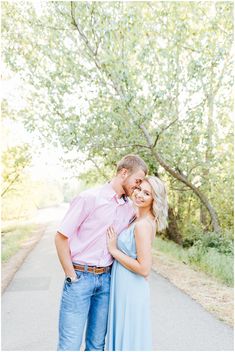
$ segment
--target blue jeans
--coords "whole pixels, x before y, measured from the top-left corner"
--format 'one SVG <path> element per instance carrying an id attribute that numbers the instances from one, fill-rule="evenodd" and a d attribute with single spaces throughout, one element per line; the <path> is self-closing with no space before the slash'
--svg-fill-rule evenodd
<path id="1" fill-rule="evenodd" d="M 79 351 L 82 342 L 83 334 L 86 322 L 87 322 L 86 335 L 86 344 L 85 349 L 86 351 L 97 350 L 101 351 L 104 350 L 105 338 L 107 327 L 111 273 L 96 274 L 85 272 L 76 271 L 76 274 L 79 280 L 73 283 L 67 283 L 65 280 L 61 301 L 59 321 L 59 337 L 58 350 Z"/>

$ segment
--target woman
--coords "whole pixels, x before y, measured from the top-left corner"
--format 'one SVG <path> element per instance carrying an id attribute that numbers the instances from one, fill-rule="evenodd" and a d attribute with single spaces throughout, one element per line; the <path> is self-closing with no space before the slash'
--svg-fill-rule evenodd
<path id="1" fill-rule="evenodd" d="M 166 228 L 167 224 L 167 214 L 168 210 L 166 190 L 163 182 L 157 177 L 150 176 L 145 178 L 138 190 L 134 191 L 133 202 L 137 210 L 137 216 L 129 226 L 117 237 L 112 228 L 108 228 L 107 241 L 109 251 L 115 259 L 112 269 L 109 315 L 107 335 L 107 350 L 152 350 L 151 341 L 150 306 L 149 285 L 146 279 L 150 272 L 151 268 L 151 247 L 156 231 L 160 231 Z"/>

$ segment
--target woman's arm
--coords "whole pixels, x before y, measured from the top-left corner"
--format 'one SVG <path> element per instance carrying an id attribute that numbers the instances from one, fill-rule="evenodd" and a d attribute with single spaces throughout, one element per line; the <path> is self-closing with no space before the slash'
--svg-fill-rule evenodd
<path id="1" fill-rule="evenodd" d="M 135 227 L 135 235 L 137 255 L 137 259 L 132 258 L 125 254 L 117 248 L 116 240 L 117 242 L 117 236 L 114 232 L 112 228 L 109 228 L 108 233 L 108 247 L 110 252 L 112 256 L 126 268 L 136 273 L 145 277 L 149 275 L 151 268 L 152 261 L 151 256 L 152 229 L 151 224 L 147 221 L 142 221 L 137 223 Z"/>

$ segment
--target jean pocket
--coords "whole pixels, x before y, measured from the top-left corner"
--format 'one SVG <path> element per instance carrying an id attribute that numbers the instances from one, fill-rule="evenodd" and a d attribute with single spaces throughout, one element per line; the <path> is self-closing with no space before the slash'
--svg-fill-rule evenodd
<path id="1" fill-rule="evenodd" d="M 64 284 L 65 288 L 66 286 L 69 287 L 75 285 L 79 282 L 81 281 L 82 277 L 82 276 L 81 272 L 74 272 L 76 273 L 76 277 L 77 277 L 76 281 L 69 282 L 65 279 Z"/>
<path id="2" fill-rule="evenodd" d="M 76 272 L 77 279 L 75 280 L 77 281 L 73 281 L 72 280 L 71 285 L 73 285 L 81 281 L 83 277 L 84 276 L 80 273 Z"/>
<path id="3" fill-rule="evenodd" d="M 75 271 L 77 277 L 77 281 L 75 281 L 75 283 L 81 280 L 83 276 L 81 272 Z"/>

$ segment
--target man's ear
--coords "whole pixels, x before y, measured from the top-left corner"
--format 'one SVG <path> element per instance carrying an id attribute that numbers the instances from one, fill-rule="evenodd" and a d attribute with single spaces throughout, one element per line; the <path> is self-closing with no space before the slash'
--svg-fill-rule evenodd
<path id="1" fill-rule="evenodd" d="M 125 178 L 128 174 L 128 170 L 126 168 L 122 168 L 122 170 L 120 172 L 122 178 Z"/>

